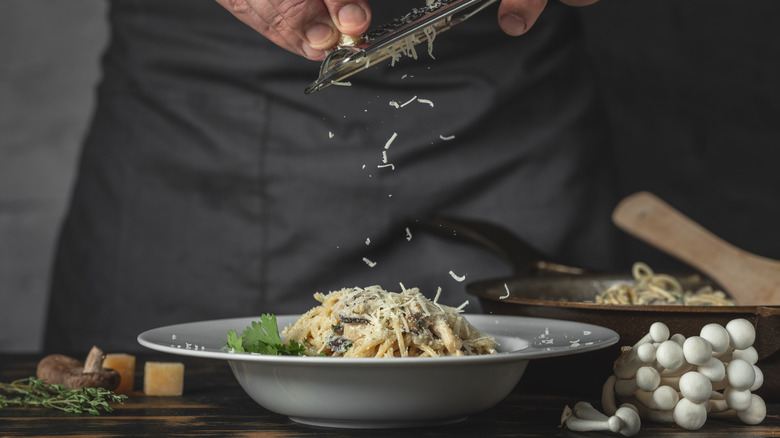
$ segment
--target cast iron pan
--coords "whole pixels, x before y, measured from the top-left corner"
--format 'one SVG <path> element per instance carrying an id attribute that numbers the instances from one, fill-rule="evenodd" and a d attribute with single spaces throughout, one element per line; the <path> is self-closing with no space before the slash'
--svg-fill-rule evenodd
<path id="1" fill-rule="evenodd" d="M 601 385 L 612 372 L 612 363 L 620 354 L 620 346 L 632 345 L 645 335 L 651 324 L 657 321 L 663 321 L 672 332 L 686 336 L 698 335 L 702 326 L 711 323 L 725 324 L 736 318 L 744 318 L 752 322 L 758 333 L 754 345 L 759 355 L 758 365 L 765 375 L 764 385 L 756 392 L 767 400 L 780 400 L 780 352 L 780 306 L 727 306 L 613 305 L 597 304 L 592 301 L 597 295 L 616 282 L 633 283 L 632 273 L 597 273 L 549 261 L 545 256 L 509 231 L 497 225 L 480 221 L 450 218 L 437 218 L 418 222 L 416 226 L 439 235 L 477 244 L 499 255 L 511 265 L 514 273 L 510 277 L 484 280 L 471 283 L 466 286 L 467 293 L 477 296 L 485 313 L 568 320 L 594 324 L 612 329 L 620 335 L 621 341 L 615 346 L 576 358 L 561 358 L 532 361 L 528 373 L 536 374 L 535 378 L 523 379 L 522 383 L 543 391 L 560 391 L 598 398 Z M 685 285 L 714 283 L 692 270 L 687 272 L 663 272 L 673 275 Z"/>

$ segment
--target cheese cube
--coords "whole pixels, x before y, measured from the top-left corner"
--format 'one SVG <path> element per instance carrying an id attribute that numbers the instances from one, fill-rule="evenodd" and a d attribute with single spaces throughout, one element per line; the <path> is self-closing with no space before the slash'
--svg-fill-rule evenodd
<path id="1" fill-rule="evenodd" d="M 159 396 L 180 396 L 183 392 L 184 364 L 179 362 L 146 362 L 144 368 L 144 392 L 146 395 Z"/>
<path id="2" fill-rule="evenodd" d="M 136 359 L 133 355 L 122 353 L 110 353 L 105 355 L 103 367 L 112 369 L 118 372 L 121 378 L 119 386 L 113 391 L 118 394 L 128 394 L 133 391 L 134 385 Z"/>

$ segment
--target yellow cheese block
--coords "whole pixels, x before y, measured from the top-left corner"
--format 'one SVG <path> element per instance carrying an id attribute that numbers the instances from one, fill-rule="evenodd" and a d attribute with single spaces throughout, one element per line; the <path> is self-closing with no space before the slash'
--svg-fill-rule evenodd
<path id="1" fill-rule="evenodd" d="M 144 392 L 146 395 L 159 396 L 180 396 L 183 392 L 184 364 L 179 362 L 146 362 L 144 368 Z"/>
<path id="2" fill-rule="evenodd" d="M 112 369 L 118 372 L 121 378 L 119 386 L 113 391 L 118 394 L 128 394 L 133 391 L 134 385 L 136 359 L 133 355 L 122 353 L 110 353 L 105 355 L 103 367 Z"/>

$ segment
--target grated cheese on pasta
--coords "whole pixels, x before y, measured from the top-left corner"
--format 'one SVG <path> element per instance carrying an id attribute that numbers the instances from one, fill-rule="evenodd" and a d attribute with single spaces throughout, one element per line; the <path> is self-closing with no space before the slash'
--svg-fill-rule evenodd
<path id="1" fill-rule="evenodd" d="M 296 323 L 282 331 L 287 341 L 294 340 L 305 345 L 307 355 L 320 355 L 344 357 L 424 357 L 476 355 L 497 353 L 495 340 L 471 325 L 460 313 L 467 302 L 457 308 L 442 305 L 437 302 L 440 288 L 434 301 L 427 300 L 417 288 L 405 289 L 402 284 L 400 293 L 386 291 L 379 286 L 346 288 L 326 294 L 316 293 L 313 297 L 321 303 L 300 317 Z"/>

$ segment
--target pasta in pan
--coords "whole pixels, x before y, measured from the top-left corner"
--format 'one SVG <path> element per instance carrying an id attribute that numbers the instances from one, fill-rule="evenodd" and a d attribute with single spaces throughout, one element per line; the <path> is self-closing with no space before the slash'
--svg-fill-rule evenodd
<path id="1" fill-rule="evenodd" d="M 632 272 L 635 281 L 633 285 L 625 283 L 614 284 L 597 296 L 595 302 L 603 304 L 663 305 L 733 306 L 735 302 L 727 297 L 723 291 L 717 290 L 708 285 L 703 286 L 695 291 L 685 290 L 679 281 L 670 275 L 662 274 L 657 274 L 645 263 L 638 262 L 633 265 Z"/>
<path id="2" fill-rule="evenodd" d="M 282 334 L 286 336 L 286 342 L 293 340 L 306 346 L 306 354 L 346 357 L 417 357 L 460 356 L 496 353 L 496 341 L 473 326 L 460 314 L 461 309 L 437 304 L 438 295 L 432 302 L 423 296 L 417 288 L 405 289 L 400 293 L 388 292 L 377 285 L 364 288 L 347 288 L 326 294 L 316 293 L 313 297 L 322 304 L 302 315 L 295 324 L 284 329 Z"/>

